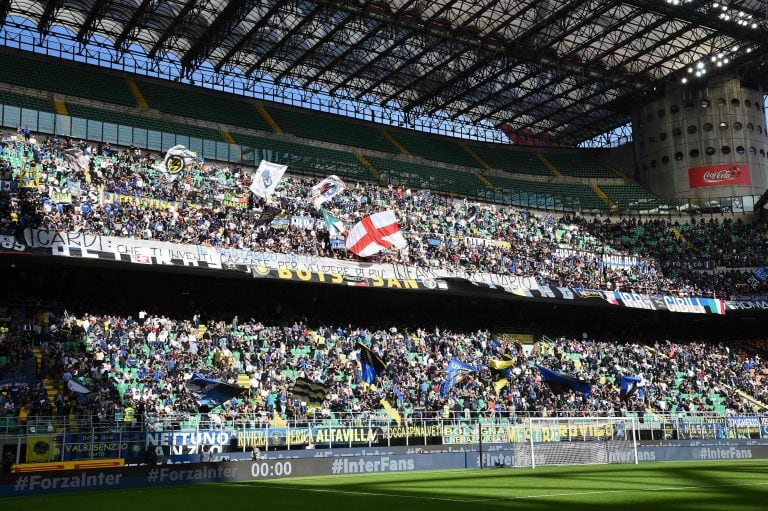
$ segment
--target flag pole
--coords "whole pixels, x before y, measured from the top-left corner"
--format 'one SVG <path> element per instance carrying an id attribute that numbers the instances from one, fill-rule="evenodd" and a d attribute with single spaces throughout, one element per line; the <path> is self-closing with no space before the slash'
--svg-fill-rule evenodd
<path id="1" fill-rule="evenodd" d="M 478 441 L 479 453 L 480 469 L 484 469 L 483 451 L 482 434 L 482 430 L 480 422 L 480 418 L 479 413 L 476 418 L 477 422 L 477 427 Z"/>

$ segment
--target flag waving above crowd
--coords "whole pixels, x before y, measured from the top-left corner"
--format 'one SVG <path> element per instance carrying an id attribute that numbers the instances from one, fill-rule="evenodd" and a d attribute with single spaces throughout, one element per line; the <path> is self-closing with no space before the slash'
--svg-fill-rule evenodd
<path id="1" fill-rule="evenodd" d="M 194 152 L 188 149 L 183 145 L 177 145 L 168 149 L 163 164 L 163 169 L 166 173 L 169 180 L 173 180 L 178 175 L 188 166 L 197 161 L 197 154 Z"/>
<path id="2" fill-rule="evenodd" d="M 90 162 L 90 157 L 86 150 L 84 150 L 77 147 L 73 148 L 67 149 L 62 153 L 69 168 L 77 171 L 84 172 L 88 169 Z"/>
<path id="3" fill-rule="evenodd" d="M 244 388 L 215 379 L 206 377 L 198 373 L 193 373 L 191 378 L 186 381 L 186 389 L 197 397 L 199 409 L 207 411 L 245 392 Z"/>
<path id="4" fill-rule="evenodd" d="M 474 366 L 466 363 L 454 358 L 452 358 L 449 363 L 446 372 L 446 378 L 440 388 L 440 396 L 445 397 L 453 387 L 464 375 L 476 372 L 477 368 Z"/>
<path id="5" fill-rule="evenodd" d="M 295 398 L 296 398 L 307 404 L 308 408 L 318 408 L 322 407 L 323 402 L 328 391 L 328 387 L 322 383 L 313 381 L 307 378 L 299 377 L 296 380 L 291 392 Z"/>
<path id="6" fill-rule="evenodd" d="M 329 233 L 332 236 L 340 236 L 344 233 L 345 229 L 343 222 L 339 219 L 327 211 L 323 209 L 322 211 L 325 223 Z"/>
<path id="7" fill-rule="evenodd" d="M 330 175 L 311 188 L 310 195 L 313 204 L 316 209 L 320 208 L 322 204 L 330 200 L 337 195 L 343 192 L 346 187 L 345 183 L 336 175 Z"/>
<path id="8" fill-rule="evenodd" d="M 636 393 L 640 398 L 640 385 L 642 382 L 642 377 L 623 375 L 620 379 L 620 397 L 621 401 L 625 402 L 632 398 Z"/>
<path id="9" fill-rule="evenodd" d="M 253 181 L 249 189 L 256 195 L 266 199 L 273 194 L 277 185 L 280 181 L 287 170 L 288 166 L 269 162 L 265 160 L 261 160 L 258 168 L 253 176 Z"/>
<path id="10" fill-rule="evenodd" d="M 381 358 L 381 357 L 364 344 L 359 342 L 356 346 L 360 351 L 361 376 L 363 381 L 369 384 L 373 383 L 377 375 L 384 371 L 386 368 L 386 363 Z"/>
<path id="11" fill-rule="evenodd" d="M 588 382 L 571 377 L 559 372 L 551 370 L 540 365 L 536 365 L 543 381 L 547 383 L 554 394 L 563 394 L 569 391 L 580 392 L 585 400 L 590 397 L 591 388 Z"/>
<path id="12" fill-rule="evenodd" d="M 368 257 L 390 248 L 403 249 L 407 247 L 407 243 L 398 225 L 394 212 L 388 210 L 365 217 L 352 228 L 346 239 L 346 249 L 362 257 Z"/>

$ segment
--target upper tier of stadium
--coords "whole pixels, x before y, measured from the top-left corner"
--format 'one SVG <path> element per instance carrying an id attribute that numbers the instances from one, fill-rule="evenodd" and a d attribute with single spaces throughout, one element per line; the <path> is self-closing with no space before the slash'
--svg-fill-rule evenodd
<path id="1" fill-rule="evenodd" d="M 532 283 L 657 294 L 677 294 L 726 297 L 760 291 L 748 282 L 753 270 L 768 258 L 768 239 L 764 222 L 721 221 L 672 223 L 667 220 L 591 220 L 572 214 L 561 217 L 437 194 L 428 189 L 384 186 L 358 180 L 357 174 L 342 174 L 349 182 L 349 190 L 323 205 L 327 211 L 349 226 L 370 214 L 389 208 L 394 212 L 408 244 L 407 251 L 388 251 L 364 260 L 368 262 L 396 262 L 423 268 L 445 270 L 452 274 L 481 272 L 529 278 Z M 178 180 L 157 169 L 163 155 L 134 149 L 119 151 L 104 143 L 90 149 L 90 163 L 78 168 L 65 160 L 65 152 L 82 154 L 87 143 L 56 137 L 34 142 L 22 133 L 5 139 L 2 155 L 3 187 L 0 206 L 2 232 L 23 240 L 26 229 L 43 229 L 177 243 L 356 260 L 357 256 L 345 250 L 343 239 L 329 235 L 322 211 L 313 208 L 307 199 L 310 189 L 318 180 L 289 177 L 280 182 L 270 208 L 247 191 L 253 174 L 240 168 L 214 164 L 197 165 Z M 620 264 L 605 258 L 616 255 L 625 256 Z"/>
<path id="2" fill-rule="evenodd" d="M 297 172 L 314 175 L 336 174 L 349 179 L 418 188 L 427 188 L 468 198 L 540 209 L 656 213 L 698 210 L 700 206 L 710 210 L 748 210 L 753 203 L 729 198 L 674 202 L 653 195 L 603 159 L 607 154 L 588 150 L 540 149 L 500 144 L 463 141 L 305 110 L 291 108 L 157 80 L 142 79 L 81 64 L 76 65 L 28 54 L 0 53 L 0 67 L 17 71 L 0 77 L 0 104 L 5 107 L 2 123 L 8 127 L 23 126 L 31 130 L 159 151 L 180 143 L 189 147 L 208 159 L 247 165 L 257 164 L 261 158 L 290 165 Z M 47 79 L 51 72 L 57 76 L 56 80 Z"/>
<path id="3" fill-rule="evenodd" d="M 233 77 L 251 94 L 308 94 L 338 102 L 353 101 L 412 125 L 415 117 L 432 117 L 570 147 L 628 123 L 634 99 L 661 95 L 668 85 L 703 76 L 738 74 L 754 84 L 767 84 L 764 56 L 768 53 L 764 5 L 756 0 L 709 1 L 577 0 L 558 2 L 525 2 L 442 0 L 427 3 L 410 0 L 381 1 L 297 0 L 222 1 L 182 0 L 92 0 L 76 2 L 18 0 L 10 3 L 2 13 L 6 46 L 35 47 L 55 49 L 54 39 L 67 42 L 58 46 L 58 54 L 73 53 L 72 42 L 81 48 L 81 59 L 99 54 L 114 64 L 189 82 L 205 83 L 217 90 L 232 86 Z M 700 71 L 695 76 L 687 70 L 693 65 Z"/>

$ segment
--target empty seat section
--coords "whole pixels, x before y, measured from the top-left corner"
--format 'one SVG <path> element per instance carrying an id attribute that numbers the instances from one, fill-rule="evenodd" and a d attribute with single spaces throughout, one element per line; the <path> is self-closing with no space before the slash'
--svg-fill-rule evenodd
<path id="1" fill-rule="evenodd" d="M 25 87 L 43 90 L 49 90 L 57 93 L 134 107 L 136 104 L 124 78 L 108 74 L 102 69 L 84 64 L 71 64 L 59 63 L 53 60 L 40 60 L 36 58 L 25 58 L 14 55 L 0 53 L 0 67 L 6 71 L 3 75 L 2 81 Z"/>
<path id="2" fill-rule="evenodd" d="M 145 129 L 187 136 L 216 141 L 223 141 L 222 136 L 217 130 L 194 125 L 173 122 L 146 116 L 128 114 L 71 103 L 67 105 L 71 116 Z"/>
<path id="3" fill-rule="evenodd" d="M 205 91 L 196 91 L 189 88 L 164 85 L 153 82 L 136 81 L 150 108 L 154 108 L 172 114 L 225 124 L 269 132 L 270 128 L 257 109 L 255 102 L 218 92 L 214 95 Z"/>
<path id="4" fill-rule="evenodd" d="M 487 175 L 486 177 L 506 194 L 513 205 L 544 209 L 606 210 L 609 206 L 599 198 L 589 186 L 582 184 L 559 183 L 551 182 L 519 180 L 505 177 Z"/>
<path id="5" fill-rule="evenodd" d="M 319 147 L 308 144 L 300 144 L 264 137 L 260 137 L 238 133 L 233 133 L 233 137 L 243 146 L 242 152 L 244 160 L 249 161 L 253 158 L 256 164 L 263 159 L 273 162 L 289 165 L 289 172 L 308 174 L 323 177 L 334 174 L 346 180 L 359 181 L 370 181 L 374 179 L 370 172 L 358 161 L 352 153 Z"/>
<path id="6" fill-rule="evenodd" d="M 584 178 L 617 178 L 619 176 L 589 154 L 577 153 L 546 152 L 548 153 L 543 153 L 544 157 L 554 165 L 563 175 Z"/>
<path id="7" fill-rule="evenodd" d="M 471 146 L 472 150 L 484 161 L 493 168 L 503 170 L 515 174 L 526 174 L 552 176 L 552 173 L 536 155 L 533 151 L 517 149 L 511 146 L 505 147 L 479 146 Z"/>
<path id="8" fill-rule="evenodd" d="M 639 185 L 634 183 L 629 184 L 615 185 L 600 184 L 600 187 L 604 192 L 621 210 L 638 211 L 646 211 L 657 210 L 665 204 L 664 201 L 654 195 Z"/>
<path id="9" fill-rule="evenodd" d="M 379 129 L 373 126 L 348 120 L 341 117 L 332 118 L 311 112 L 304 113 L 300 111 L 268 107 L 268 111 L 283 131 L 300 137 L 359 148 L 383 152 L 396 153 L 397 149 L 387 140 Z"/>
<path id="10" fill-rule="evenodd" d="M 39 97 L 29 96 L 12 92 L 0 91 L 0 102 L 1 104 L 14 106 L 22 108 L 31 109 L 48 112 L 54 112 L 54 106 L 52 100 L 44 99 Z"/>
<path id="11" fill-rule="evenodd" d="M 429 137 L 413 131 L 407 133 L 400 131 L 390 131 L 394 138 L 412 154 L 426 159 L 471 167 L 476 169 L 481 168 L 480 164 L 456 141 Z"/>
<path id="12" fill-rule="evenodd" d="M 486 197 L 491 191 L 472 173 L 449 169 L 423 164 L 394 159 L 389 159 L 366 156 L 379 171 L 384 179 L 394 185 L 400 185 L 416 189 L 427 189 L 476 198 Z"/>

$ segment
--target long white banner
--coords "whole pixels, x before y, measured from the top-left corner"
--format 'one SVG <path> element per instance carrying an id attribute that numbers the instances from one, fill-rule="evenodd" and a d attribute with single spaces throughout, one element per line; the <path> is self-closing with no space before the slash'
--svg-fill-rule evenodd
<path id="1" fill-rule="evenodd" d="M 423 268 L 402 264 L 387 264 L 346 261 L 323 257 L 244 250 L 123 238 L 75 232 L 61 232 L 38 229 L 26 229 L 25 234 L 27 245 L 32 248 L 51 250 L 50 254 L 54 256 L 113 260 L 141 264 L 184 266 L 249 272 L 253 269 L 283 269 L 308 271 L 353 277 L 411 280 L 458 278 L 473 282 L 515 289 L 535 289 L 539 287 L 535 279 L 531 277 L 497 274 L 482 272 L 469 273 L 460 269 L 452 270 Z"/>

